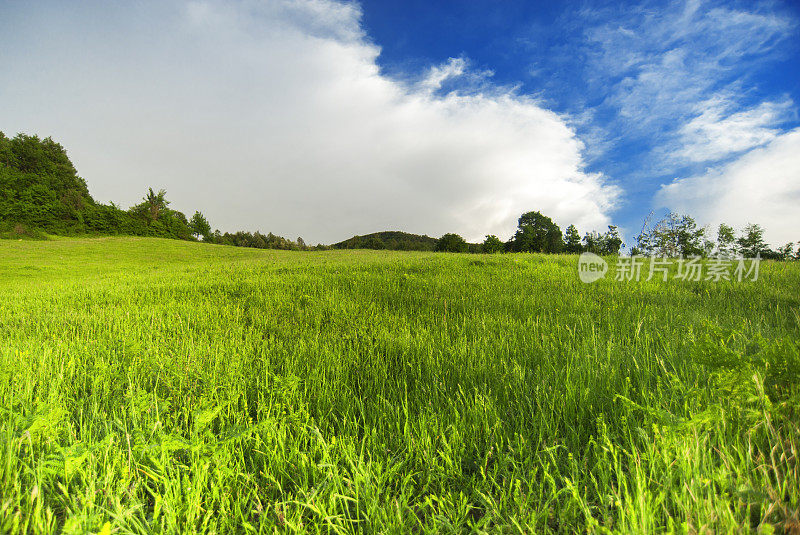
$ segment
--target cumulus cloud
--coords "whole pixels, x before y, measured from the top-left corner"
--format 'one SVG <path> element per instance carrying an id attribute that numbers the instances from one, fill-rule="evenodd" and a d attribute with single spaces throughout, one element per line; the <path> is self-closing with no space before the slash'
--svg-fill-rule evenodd
<path id="1" fill-rule="evenodd" d="M 714 169 L 703 175 L 680 179 L 662 187 L 656 198 L 658 204 L 676 211 L 696 215 L 701 222 L 716 225 L 721 222 L 732 224 L 740 228 L 749 223 L 758 223 L 766 228 L 766 239 L 773 247 L 800 240 L 800 129 L 777 136 L 762 148 L 755 149 L 729 164 Z"/>
<path id="2" fill-rule="evenodd" d="M 520 213 L 540 209 L 563 225 L 574 223 L 586 230 L 604 226 L 620 192 L 601 175 L 584 171 L 581 142 L 562 117 L 510 89 L 440 91 L 446 81 L 470 74 L 466 60 L 457 59 L 431 69 L 420 83 L 406 83 L 383 76 L 376 62 L 380 49 L 363 33 L 358 5 L 324 0 L 277 0 L 273 2 L 221 2 L 159 3 L 58 7 L 27 13 L 25 5 L 9 9 L 0 27 L 10 44 L 0 55 L 0 70 L 4 79 L 2 128 L 51 135 L 64 143 L 97 198 L 131 204 L 150 186 L 166 188 L 177 209 L 204 211 L 214 225 L 224 230 L 259 229 L 326 242 L 388 228 L 438 235 L 451 230 L 477 240 L 487 233 L 509 236 Z"/>

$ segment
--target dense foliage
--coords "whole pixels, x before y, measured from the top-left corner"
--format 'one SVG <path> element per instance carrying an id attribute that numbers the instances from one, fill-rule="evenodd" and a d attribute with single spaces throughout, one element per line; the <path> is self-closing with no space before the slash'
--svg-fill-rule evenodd
<path id="1" fill-rule="evenodd" d="M 0 132 L 0 237 L 42 239 L 48 234 L 63 235 L 122 235 L 160 237 L 188 240 L 197 239 L 220 244 L 260 248 L 291 249 L 306 249 L 305 245 L 300 238 L 295 242 L 271 233 L 265 236 L 259 232 L 212 233 L 210 224 L 202 213 L 196 211 L 190 222 L 182 212 L 170 209 L 165 190 L 154 191 L 151 187 L 141 202 L 125 211 L 113 204 L 105 205 L 96 202 L 90 195 L 85 181 L 79 177 L 64 148 L 49 137 L 44 139 L 22 134 L 10 139 Z"/>
<path id="2" fill-rule="evenodd" d="M 482 252 L 487 254 L 491 254 L 498 253 L 503 251 L 505 246 L 501 240 L 495 235 L 487 235 L 482 245 Z"/>
<path id="3" fill-rule="evenodd" d="M 308 249 L 307 248 L 301 237 L 296 241 L 292 241 L 288 239 L 269 233 L 265 235 L 257 231 L 253 233 L 249 232 L 241 231 L 234 233 L 220 233 L 217 229 L 208 241 L 218 244 L 261 249 L 302 250 Z"/>
<path id="4" fill-rule="evenodd" d="M 42 140 L 34 136 L 20 135 L 10 140 L 0 131 L 0 230 L 8 232 L 16 225 L 26 225 L 46 230 L 71 230 L 82 223 L 82 217 L 87 207 L 93 205 L 86 184 L 78 175 L 62 147 L 49 138 Z"/>
<path id="5" fill-rule="evenodd" d="M 192 233 L 183 214 L 169 209 L 163 191 L 155 193 L 151 190 L 142 203 L 125 212 L 116 206 L 96 203 L 89 193 L 86 183 L 79 177 L 64 148 L 50 138 L 42 139 L 21 134 L 9 139 L 0 131 L 0 232 L 7 236 L 38 237 L 42 232 L 65 235 L 88 234 L 152 236 L 189 239 Z"/>
<path id="6" fill-rule="evenodd" d="M 446 233 L 436 243 L 435 250 L 441 252 L 468 252 L 469 247 L 464 238 L 457 234 L 451 233 Z"/>
<path id="7" fill-rule="evenodd" d="M 559 253 L 563 251 L 563 242 L 560 228 L 548 217 L 537 211 L 522 214 L 518 221 L 518 229 L 510 243 L 510 248 L 515 252 L 526 252 Z"/>

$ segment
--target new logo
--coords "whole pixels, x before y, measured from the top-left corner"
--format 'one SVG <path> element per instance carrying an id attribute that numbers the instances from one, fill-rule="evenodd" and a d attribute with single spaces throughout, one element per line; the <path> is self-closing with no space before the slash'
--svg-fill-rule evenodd
<path id="1" fill-rule="evenodd" d="M 608 271 L 608 264 L 604 259 L 594 253 L 584 252 L 579 256 L 578 270 L 580 280 L 584 283 L 591 283 L 604 277 Z"/>

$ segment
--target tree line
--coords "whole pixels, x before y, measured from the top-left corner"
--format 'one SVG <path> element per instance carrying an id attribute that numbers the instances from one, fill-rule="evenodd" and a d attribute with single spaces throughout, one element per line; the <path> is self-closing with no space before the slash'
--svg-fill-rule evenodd
<path id="1" fill-rule="evenodd" d="M 663 219 L 651 224 L 652 214 L 647 218 L 630 251 L 631 255 L 670 257 L 729 257 L 741 256 L 752 258 L 758 256 L 765 259 L 788 260 L 800 260 L 800 244 L 788 243 L 776 250 L 770 249 L 764 240 L 765 229 L 757 224 L 748 224 L 737 237 L 733 227 L 724 223 L 720 224 L 714 240 L 706 227 L 700 227 L 691 216 L 669 212 Z M 559 226 L 548 217 L 537 211 L 524 213 L 518 220 L 518 227 L 515 233 L 508 241 L 504 242 L 494 235 L 487 235 L 478 250 L 458 234 L 448 233 L 438 239 L 433 250 L 447 252 L 480 252 L 490 254 L 504 252 L 531 252 L 551 254 L 565 253 L 572 254 L 590 252 L 600 255 L 618 255 L 625 245 L 616 226 L 610 225 L 605 233 L 594 231 L 586 232 L 582 238 L 575 225 L 569 225 L 563 234 Z"/>
<path id="2" fill-rule="evenodd" d="M 521 214 L 515 234 L 505 242 L 494 235 L 487 235 L 482 243 L 469 243 L 457 233 L 446 233 L 439 239 L 396 231 L 380 232 L 351 238 L 328 247 L 321 245 L 309 247 L 302 238 L 292 240 L 270 233 L 238 231 L 234 233 L 214 231 L 205 216 L 197 210 L 190 219 L 181 212 L 171 209 L 164 190 L 149 189 L 141 202 L 125 210 L 114 204 L 98 204 L 90 195 L 85 181 L 79 177 L 64 148 L 51 139 L 21 134 L 9 139 L 0 131 L 0 238 L 44 238 L 46 234 L 71 235 L 124 235 L 161 237 L 253 248 L 295 250 L 320 249 L 379 249 L 476 253 L 529 252 L 550 254 L 590 252 L 601 255 L 618 255 L 625 245 L 616 226 L 610 225 L 606 232 L 589 231 L 581 237 L 575 225 L 569 225 L 564 231 L 549 217 L 536 210 Z M 800 259 L 800 244 L 789 243 L 773 251 L 764 241 L 764 228 L 757 224 L 748 224 L 738 236 L 730 225 L 720 224 L 714 238 L 690 216 L 671 213 L 651 224 L 652 214 L 646 220 L 631 249 L 631 254 L 654 256 L 741 256 L 777 259 Z"/>
<path id="3" fill-rule="evenodd" d="M 141 202 L 125 210 L 113 203 L 107 204 L 98 203 L 90 196 L 86 182 L 78 174 L 63 146 L 49 138 L 20 134 L 10 139 L 0 131 L 0 237 L 43 239 L 47 234 L 64 235 L 119 235 L 144 236 L 203 241 L 236 246 L 282 249 L 307 249 L 301 237 L 294 241 L 270 233 L 250 232 L 223 233 L 212 231 L 207 219 L 198 211 L 189 220 L 182 212 L 171 209 L 164 190 L 154 191 L 151 187 Z"/>
<path id="4" fill-rule="evenodd" d="M 459 234 L 449 233 L 442 236 L 436 243 L 434 250 L 446 252 L 477 252 L 489 254 L 505 252 L 530 252 L 550 254 L 591 252 L 601 255 L 614 255 L 619 254 L 624 244 L 616 226 L 610 225 L 605 233 L 594 231 L 588 232 L 581 238 L 576 226 L 570 224 L 563 233 L 558 225 L 549 217 L 538 211 L 530 211 L 520 216 L 515 234 L 508 240 L 504 242 L 495 235 L 487 235 L 481 244 L 469 244 Z"/>
<path id="5" fill-rule="evenodd" d="M 775 250 L 771 249 L 764 240 L 765 229 L 761 225 L 754 223 L 747 224 L 738 235 L 732 226 L 722 223 L 717 227 L 716 236 L 712 236 L 708 228 L 699 226 L 691 216 L 669 212 L 664 218 L 652 223 L 652 214 L 646 219 L 641 231 L 636 238 L 636 243 L 631 249 L 631 255 L 674 257 L 680 256 L 719 257 L 728 258 L 738 256 L 753 258 L 757 256 L 765 259 L 786 260 L 800 260 L 800 242 L 796 250 L 792 241 Z"/>

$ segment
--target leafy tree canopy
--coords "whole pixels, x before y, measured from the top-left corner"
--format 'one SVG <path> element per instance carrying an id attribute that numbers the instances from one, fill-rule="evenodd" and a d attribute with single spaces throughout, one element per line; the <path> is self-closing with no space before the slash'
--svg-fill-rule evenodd
<path id="1" fill-rule="evenodd" d="M 192 234 L 197 238 L 202 237 L 204 241 L 211 241 L 212 235 L 211 227 L 208 221 L 202 213 L 198 211 L 196 211 L 189 222 L 189 226 L 192 231 Z"/>
<path id="2" fill-rule="evenodd" d="M 757 224 L 748 224 L 744 229 L 742 236 L 737 241 L 739 251 L 743 256 L 751 258 L 758 256 L 772 256 L 763 238 L 764 234 L 764 228 Z"/>
<path id="3" fill-rule="evenodd" d="M 487 235 L 483 243 L 482 250 L 485 253 L 490 254 L 494 254 L 503 251 L 504 247 L 503 243 L 497 236 L 493 235 Z"/>
<path id="4" fill-rule="evenodd" d="M 537 211 L 524 213 L 518 220 L 518 229 L 512 240 L 514 252 L 529 252 L 558 253 L 563 251 L 564 245 L 560 228 L 548 217 Z"/>
<path id="5" fill-rule="evenodd" d="M 443 252 L 468 252 L 468 245 L 464 238 L 457 234 L 453 233 L 448 233 L 444 235 L 437 241 L 435 250 Z"/>

